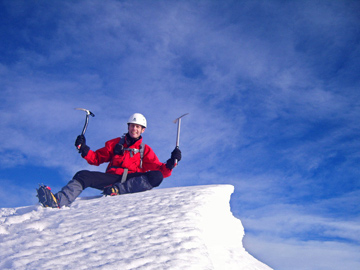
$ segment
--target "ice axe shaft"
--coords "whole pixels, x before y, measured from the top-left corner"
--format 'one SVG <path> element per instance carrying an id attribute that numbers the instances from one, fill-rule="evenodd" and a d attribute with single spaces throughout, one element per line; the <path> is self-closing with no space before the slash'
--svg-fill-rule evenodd
<path id="1" fill-rule="evenodd" d="M 174 122 L 175 124 L 178 123 L 177 128 L 176 146 L 176 148 L 179 148 L 180 132 L 181 118 L 189 114 L 190 113 L 185 113 L 187 114 L 184 114 L 181 116 L 175 119 Z M 175 160 L 175 165 L 177 164 L 177 160 Z"/>
<path id="2" fill-rule="evenodd" d="M 75 110 L 81 110 L 86 112 L 86 117 L 85 122 L 81 135 L 84 135 L 86 131 L 88 125 L 89 119 L 90 114 L 93 118 L 95 116 L 92 112 L 86 109 L 82 108 L 75 108 Z M 81 146 L 80 144 L 77 148 L 78 148 L 79 151 L 81 147 Z"/>

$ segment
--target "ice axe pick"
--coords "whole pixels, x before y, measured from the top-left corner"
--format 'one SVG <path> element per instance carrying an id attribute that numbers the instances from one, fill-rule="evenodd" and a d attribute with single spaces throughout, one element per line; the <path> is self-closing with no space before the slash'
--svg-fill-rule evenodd
<path id="1" fill-rule="evenodd" d="M 177 128 L 176 146 L 176 148 L 179 148 L 180 131 L 181 119 L 183 117 L 189 114 L 190 113 L 185 113 L 187 114 L 184 114 L 181 116 L 175 119 L 174 122 L 175 124 L 178 123 Z M 177 160 L 175 160 L 175 165 L 177 164 Z"/>
<path id="2" fill-rule="evenodd" d="M 75 108 L 75 110 L 81 110 L 86 112 L 86 117 L 85 122 L 81 135 L 84 135 L 86 131 L 88 125 L 89 119 L 90 114 L 93 118 L 95 116 L 92 112 L 86 109 L 82 108 Z M 81 145 L 80 145 L 77 147 L 80 152 Z"/>

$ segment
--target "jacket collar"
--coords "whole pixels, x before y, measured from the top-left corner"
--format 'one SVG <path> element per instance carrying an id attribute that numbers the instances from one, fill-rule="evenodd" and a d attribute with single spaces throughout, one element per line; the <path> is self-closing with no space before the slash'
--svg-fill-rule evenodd
<path id="1" fill-rule="evenodd" d="M 142 136 L 138 137 L 140 138 L 135 139 L 131 137 L 130 136 L 128 133 L 126 133 L 125 140 L 126 145 L 129 147 L 135 144 L 140 145 L 142 141 Z"/>

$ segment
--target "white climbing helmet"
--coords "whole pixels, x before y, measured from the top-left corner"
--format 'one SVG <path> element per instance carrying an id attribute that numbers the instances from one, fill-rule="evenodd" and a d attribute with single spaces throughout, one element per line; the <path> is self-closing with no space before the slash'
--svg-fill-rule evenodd
<path id="1" fill-rule="evenodd" d="M 146 119 L 142 114 L 138 113 L 134 113 L 134 114 L 130 116 L 128 121 L 127 124 L 130 124 L 131 123 L 140 125 L 146 128 L 147 127 L 147 123 Z"/>

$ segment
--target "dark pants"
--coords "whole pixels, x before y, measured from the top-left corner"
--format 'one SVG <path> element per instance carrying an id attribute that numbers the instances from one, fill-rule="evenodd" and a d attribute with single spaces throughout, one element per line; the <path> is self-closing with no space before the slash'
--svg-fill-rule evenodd
<path id="1" fill-rule="evenodd" d="M 70 205 L 81 193 L 84 189 L 90 187 L 102 190 L 107 186 L 116 185 L 119 190 L 119 194 L 133 193 L 142 191 L 149 190 L 160 185 L 163 179 L 163 174 L 159 171 L 151 171 L 144 173 L 136 173 L 128 174 L 125 182 L 121 184 L 122 175 L 118 175 L 92 171 L 83 170 L 76 173 L 71 181 L 67 185 L 63 187 L 61 191 L 56 194 L 55 195 L 58 200 L 59 207 Z"/>
<path id="2" fill-rule="evenodd" d="M 109 186 L 121 181 L 122 175 L 111 174 L 100 172 L 83 170 L 78 172 L 74 175 L 73 179 L 79 181 L 84 189 L 89 187 L 98 189 L 103 190 L 105 186 Z M 153 188 L 159 186 L 163 179 L 163 177 L 160 171 L 150 171 L 145 173 L 134 173 L 128 174 L 126 180 L 144 175 L 146 176 L 148 181 Z"/>

